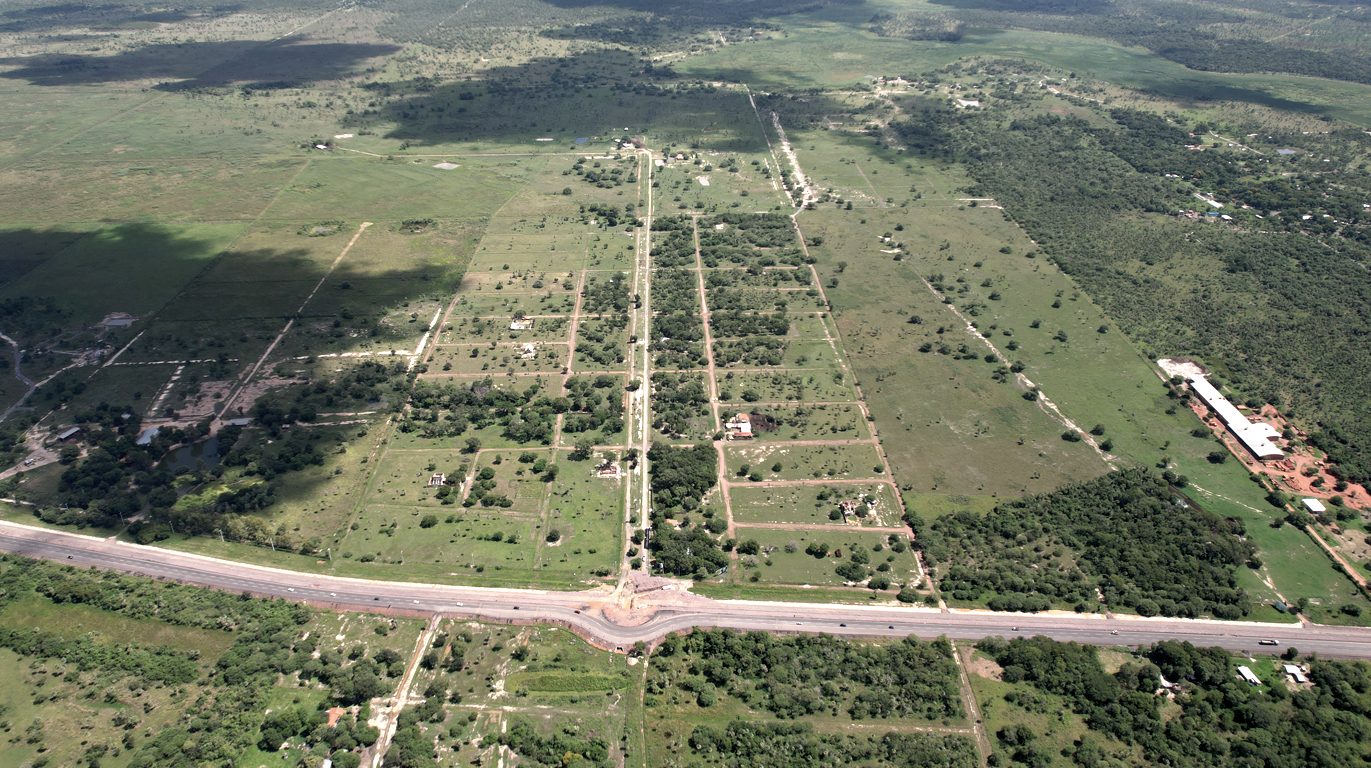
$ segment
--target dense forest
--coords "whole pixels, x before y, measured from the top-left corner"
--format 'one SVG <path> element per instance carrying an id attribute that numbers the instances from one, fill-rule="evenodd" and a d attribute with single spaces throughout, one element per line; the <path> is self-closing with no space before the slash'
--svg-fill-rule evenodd
<path id="1" fill-rule="evenodd" d="M 892 766 L 896 768 L 976 768 L 980 763 L 974 744 L 964 736 L 890 732 L 879 738 L 840 734 L 816 733 L 811 724 L 759 723 L 736 720 L 721 728 L 704 725 L 696 727 L 690 736 L 689 745 L 693 753 L 705 760 L 705 764 L 739 768 L 778 765 L 777 757 L 783 755 L 787 766 L 794 768 L 845 768 L 849 766 Z"/>
<path id="2" fill-rule="evenodd" d="M 1114 754 L 1118 743 L 1141 746 L 1148 764 L 1213 768 L 1344 768 L 1368 764 L 1366 742 L 1371 739 L 1371 665 L 1363 661 L 1311 660 L 1309 677 L 1314 686 L 1290 691 L 1279 678 L 1254 688 L 1237 677 L 1229 653 L 1219 648 L 1200 649 L 1187 642 L 1165 641 L 1143 649 L 1141 662 L 1127 662 L 1112 676 L 1102 668 L 1095 647 L 1037 638 L 988 638 L 977 646 L 1001 665 L 1006 682 L 1023 680 L 1048 693 L 1062 696 L 1095 732 L 1077 742 L 1070 757 L 1081 768 L 1105 768 L 1121 764 Z M 1046 759 L 1030 730 L 1020 738 L 1000 739 L 1012 754 L 991 758 L 999 764 L 1004 756 L 1028 765 L 1042 765 Z M 1175 701 L 1180 710 L 1162 717 L 1169 700 L 1153 694 L 1161 688 L 1161 676 L 1178 685 Z"/>
<path id="3" fill-rule="evenodd" d="M 648 545 L 658 569 L 675 575 L 703 577 L 727 566 L 729 558 L 707 527 L 708 517 L 692 526 L 691 513 L 714 514 L 709 510 L 700 510 L 703 498 L 717 483 L 717 453 L 712 444 L 678 447 L 654 442 L 648 454 L 652 503 L 652 527 Z"/>
<path id="4" fill-rule="evenodd" d="M 1036 611 L 1072 605 L 1079 612 L 1093 612 L 1101 602 L 1114 610 L 1125 609 L 1144 615 L 1239 618 L 1251 611 L 1251 602 L 1236 581 L 1236 569 L 1253 559 L 1255 548 L 1244 539 L 1242 522 L 1211 514 L 1170 490 L 1166 482 L 1141 468 L 1119 471 L 1088 482 L 1000 504 L 984 516 L 968 512 L 952 513 L 926 525 L 917 515 L 908 516 L 928 565 L 939 564 L 940 588 L 946 596 L 961 602 L 976 602 L 989 593 L 991 609 Z"/>
<path id="5" fill-rule="evenodd" d="M 1312 441 L 1332 456 L 1336 476 L 1354 482 L 1371 479 L 1371 277 L 1363 265 L 1371 261 L 1371 214 L 1360 208 L 1371 185 L 1365 169 L 1336 173 L 1296 164 L 1289 176 L 1273 177 L 1271 165 L 1293 161 L 1186 149 L 1197 140 L 1165 118 L 1111 109 L 1113 130 L 1077 118 L 1049 115 L 1003 121 L 992 109 L 983 114 L 933 112 L 899 126 L 905 139 L 925 145 L 918 152 L 964 160 L 977 183 L 968 192 L 994 197 L 1060 267 L 1072 276 L 1151 357 L 1186 355 L 1202 361 L 1242 400 L 1271 403 L 1309 428 Z M 1347 164 L 1371 145 L 1371 135 L 1277 136 Z M 1195 204 L 1194 188 L 1213 195 L 1235 213 L 1235 225 L 1193 221 L 1176 213 Z"/>
<path id="6" fill-rule="evenodd" d="M 836 714 L 841 711 L 854 720 L 912 718 L 924 721 L 963 717 L 958 687 L 958 673 L 951 643 L 945 638 L 927 642 L 912 636 L 891 645 L 859 644 L 825 635 L 779 636 L 762 632 L 738 633 L 725 629 L 697 630 L 686 636 L 669 635 L 655 651 L 646 682 L 649 707 L 662 697 L 694 699 L 700 707 L 713 707 L 721 697 L 730 697 L 783 719 L 823 713 Z"/>

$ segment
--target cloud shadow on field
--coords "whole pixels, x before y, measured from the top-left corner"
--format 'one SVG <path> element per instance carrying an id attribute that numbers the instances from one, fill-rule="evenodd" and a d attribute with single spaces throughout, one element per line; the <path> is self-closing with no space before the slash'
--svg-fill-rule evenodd
<path id="1" fill-rule="evenodd" d="M 174 91 L 237 85 L 255 85 L 260 88 L 298 87 L 317 81 L 337 80 L 351 75 L 363 62 L 398 52 L 401 46 L 389 44 L 317 43 L 293 38 L 265 43 L 258 41 L 238 41 L 153 44 L 111 56 L 96 56 L 57 54 L 0 59 L 0 67 L 16 67 L 0 73 L 2 77 L 41 86 L 65 86 L 158 80 L 157 89 Z"/>

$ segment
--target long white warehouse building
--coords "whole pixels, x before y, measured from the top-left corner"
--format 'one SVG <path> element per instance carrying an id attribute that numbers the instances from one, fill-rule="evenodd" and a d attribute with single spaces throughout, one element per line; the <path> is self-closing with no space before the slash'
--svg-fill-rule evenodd
<path id="1" fill-rule="evenodd" d="M 1195 375 L 1188 377 L 1191 390 L 1213 410 L 1238 439 L 1253 455 L 1262 460 L 1280 459 L 1284 457 L 1283 452 L 1271 441 L 1281 433 L 1269 424 L 1251 422 L 1211 384 L 1203 376 Z"/>

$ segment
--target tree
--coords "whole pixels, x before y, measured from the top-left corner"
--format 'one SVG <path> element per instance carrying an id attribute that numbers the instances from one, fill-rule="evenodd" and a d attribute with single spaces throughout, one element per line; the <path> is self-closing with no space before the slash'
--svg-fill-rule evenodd
<path id="1" fill-rule="evenodd" d="M 474 454 L 480 450 L 482 445 L 480 438 L 474 437 L 466 438 L 465 445 L 465 453 Z"/>
<path id="2" fill-rule="evenodd" d="M 435 527 L 438 523 L 438 519 L 436 515 L 429 514 L 423 517 L 420 522 L 420 527 L 425 529 Z"/>

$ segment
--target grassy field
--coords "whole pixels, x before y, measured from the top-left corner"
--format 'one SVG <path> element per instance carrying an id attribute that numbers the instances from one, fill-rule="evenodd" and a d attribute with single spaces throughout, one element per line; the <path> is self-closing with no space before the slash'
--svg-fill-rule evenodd
<path id="1" fill-rule="evenodd" d="M 260 403 L 287 412 L 368 361 L 384 360 L 423 384 L 561 395 L 572 374 L 625 376 L 633 348 L 623 318 L 637 307 L 638 224 L 651 190 L 655 215 L 695 213 L 707 241 L 713 214 L 795 211 L 785 187 L 793 170 L 775 123 L 823 201 L 795 216 L 806 249 L 775 264 L 773 250 L 706 251 L 701 276 L 688 244 L 669 268 L 706 281 L 707 311 L 788 312 L 793 322 L 775 366 L 739 358 L 736 339 L 713 332 L 716 402 L 692 404 L 677 442 L 707 440 L 731 414 L 750 414 L 758 439 L 721 448 L 734 529 L 782 545 L 813 524 L 857 537 L 900 526 L 901 505 L 924 519 L 993 505 L 1138 463 L 1188 476 L 1187 495 L 1211 511 L 1242 520 L 1264 563 L 1238 577 L 1258 601 L 1308 599 L 1319 621 L 1355 623 L 1342 606 L 1371 608 L 1305 534 L 1285 525 L 1239 462 L 1209 463 L 1213 441 L 1191 437 L 1195 416 L 1169 401 L 1154 368 L 1095 305 L 989 200 L 970 200 L 965 169 L 900 150 L 885 120 L 947 103 L 944 94 L 882 89 L 877 76 L 920 77 L 973 56 L 1020 62 L 1030 80 L 1043 64 L 1074 74 L 1078 91 L 1191 119 L 1263 120 L 1291 131 L 1371 124 L 1367 86 L 1308 77 L 1200 72 L 1105 40 L 1045 32 L 967 28 L 956 43 L 877 36 L 872 14 L 947 10 L 925 0 L 876 0 L 775 17 L 764 27 L 678 30 L 641 50 L 539 31 L 610 18 L 591 8 L 444 9 L 252 10 L 131 21 L 110 10 L 111 36 L 85 34 L 90 18 L 33 11 L 4 32 L 21 55 L 0 62 L 0 253 L 0 300 L 52 299 L 52 317 L 0 316 L 0 331 L 19 335 L 25 376 L 42 380 L 85 352 L 96 362 L 123 348 L 117 365 L 69 371 L 12 419 L 35 419 L 44 433 L 105 402 L 167 426 L 209 419 L 231 396 L 236 418 Z M 599 478 L 565 451 L 579 441 L 627 448 L 627 430 L 564 431 L 572 412 L 558 413 L 552 433 L 517 440 L 515 407 L 499 404 L 459 433 L 441 434 L 454 410 L 415 415 L 394 389 L 372 399 L 329 393 L 307 430 L 324 461 L 280 474 L 233 463 L 221 477 L 198 477 L 192 500 L 269 481 L 276 500 L 256 512 L 284 536 L 318 540 L 325 555 L 301 555 L 204 536 L 168 538 L 162 545 L 320 573 L 571 588 L 617 574 L 625 480 Z M 447 502 L 425 484 L 434 470 L 463 477 L 487 468 L 508 506 L 461 505 L 470 483 Z M 836 584 L 832 573 L 782 551 L 756 571 L 773 584 Z M 18 487 L 26 498 L 59 499 L 60 465 L 32 471 Z M 876 503 L 855 526 L 828 517 L 837 500 L 867 493 Z M 548 484 L 515 457 L 527 449 L 558 463 L 563 474 Z M 242 447 L 265 452 L 288 433 L 250 427 Z M 1099 120 L 1069 97 L 1045 97 L 1041 110 Z M 722 590 L 772 589 L 734 568 Z M 14 403 L 26 387 L 5 368 L 0 405 Z M 1101 451 L 1061 435 L 1100 426 Z M 1249 21 L 1289 32 L 1293 23 L 1256 10 Z M 110 312 L 134 316 L 129 327 L 92 328 Z M 787 226 L 777 248 L 798 248 Z M 627 297 L 605 287 L 632 279 Z"/>

